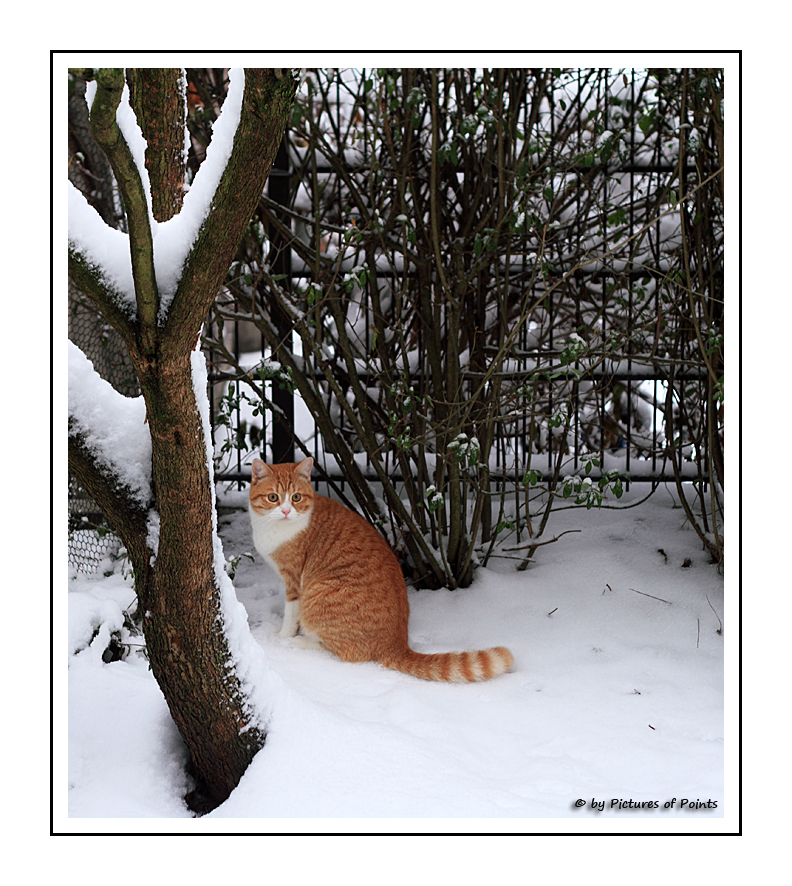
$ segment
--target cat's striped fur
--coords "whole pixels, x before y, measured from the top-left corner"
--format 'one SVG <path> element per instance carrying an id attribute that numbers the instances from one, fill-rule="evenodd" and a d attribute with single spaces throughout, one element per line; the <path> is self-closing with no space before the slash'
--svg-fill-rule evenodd
<path id="1" fill-rule="evenodd" d="M 428 680 L 466 682 L 489 679 L 508 670 L 514 658 L 504 646 L 475 652 L 422 654 L 409 649 L 408 632 L 409 607 L 405 582 L 396 557 L 380 534 L 360 516 L 337 502 L 314 492 L 310 480 L 313 459 L 309 458 L 298 464 L 270 465 L 254 460 L 250 493 L 250 512 L 255 546 L 262 555 L 277 568 L 286 585 L 286 607 L 281 637 L 294 637 L 303 645 L 326 647 L 344 661 L 359 662 L 372 660 L 394 669 Z"/>

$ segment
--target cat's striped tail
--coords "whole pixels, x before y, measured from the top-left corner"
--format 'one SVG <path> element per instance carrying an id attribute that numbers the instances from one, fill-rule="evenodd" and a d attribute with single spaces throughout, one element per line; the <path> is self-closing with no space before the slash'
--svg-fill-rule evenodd
<path id="1" fill-rule="evenodd" d="M 417 653 L 409 649 L 397 656 L 391 656 L 380 661 L 383 665 L 423 679 L 438 681 L 457 682 L 471 682 L 487 680 L 509 671 L 514 658 L 506 647 L 494 647 L 486 650 L 429 654 Z"/>

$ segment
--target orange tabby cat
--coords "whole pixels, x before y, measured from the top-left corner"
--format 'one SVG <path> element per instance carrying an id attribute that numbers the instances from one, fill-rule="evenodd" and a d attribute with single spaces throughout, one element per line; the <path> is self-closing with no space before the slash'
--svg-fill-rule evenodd
<path id="1" fill-rule="evenodd" d="M 253 462 L 250 495 L 250 511 L 254 542 L 258 552 L 277 568 L 286 586 L 285 618 L 279 637 L 295 637 L 298 644 L 312 648 L 327 648 L 346 662 L 377 661 L 387 667 L 430 680 L 461 682 L 485 680 L 506 672 L 514 661 L 511 652 L 502 646 L 476 652 L 420 654 L 409 649 L 408 632 L 409 607 L 405 582 L 397 559 L 381 535 L 359 515 L 331 499 L 315 493 L 310 481 L 313 458 L 307 458 L 299 464 L 268 465 L 257 459 Z"/>

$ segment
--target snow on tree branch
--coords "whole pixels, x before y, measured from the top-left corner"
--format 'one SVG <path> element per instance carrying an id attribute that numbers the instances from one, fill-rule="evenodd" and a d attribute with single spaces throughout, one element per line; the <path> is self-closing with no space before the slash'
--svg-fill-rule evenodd
<path id="1" fill-rule="evenodd" d="M 212 131 L 212 139 L 206 151 L 206 155 L 185 198 L 181 211 L 174 218 L 158 225 L 154 244 L 155 264 L 161 293 L 160 323 L 162 323 L 179 284 L 185 262 L 196 240 L 201 227 L 209 213 L 216 190 L 231 155 L 235 135 L 240 118 L 245 81 L 244 70 L 232 69 L 229 73 L 229 91 Z"/>
<path id="2" fill-rule="evenodd" d="M 82 435 L 86 447 L 95 457 L 98 465 L 102 467 L 122 485 L 127 487 L 136 502 L 145 508 L 152 499 L 151 482 L 151 441 L 143 397 L 127 398 L 115 391 L 110 384 L 100 377 L 89 360 L 77 346 L 68 342 L 69 368 L 69 421 L 71 430 Z"/>
<path id="3" fill-rule="evenodd" d="M 90 205 L 84 196 L 72 183 L 68 181 L 68 237 L 70 248 L 85 260 L 87 265 L 94 269 L 119 307 L 131 319 L 135 319 L 137 314 L 128 235 L 107 225 L 96 210 Z"/>

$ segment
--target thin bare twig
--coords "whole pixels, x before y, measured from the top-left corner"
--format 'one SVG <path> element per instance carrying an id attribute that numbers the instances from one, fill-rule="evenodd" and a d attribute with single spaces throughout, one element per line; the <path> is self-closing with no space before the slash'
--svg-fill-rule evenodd
<path id="1" fill-rule="evenodd" d="M 504 548 L 503 552 L 512 552 L 549 544 L 556 542 L 563 536 L 570 533 L 578 533 L 583 531 L 571 529 L 563 532 L 554 538 L 542 542 L 533 541 L 527 544 L 512 548 Z"/>
<path id="2" fill-rule="evenodd" d="M 667 604 L 672 606 L 671 602 L 655 596 L 632 588 L 628 589 L 634 592 L 643 595 Z"/>
<path id="3" fill-rule="evenodd" d="M 719 622 L 719 627 L 717 631 L 719 635 L 723 633 L 723 625 L 721 620 L 716 611 L 712 605 L 709 599 L 708 595 L 705 594 L 705 596 L 709 605 Z"/>

